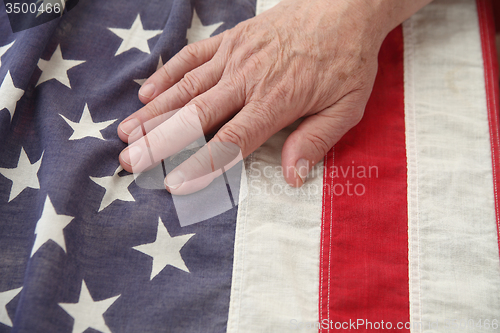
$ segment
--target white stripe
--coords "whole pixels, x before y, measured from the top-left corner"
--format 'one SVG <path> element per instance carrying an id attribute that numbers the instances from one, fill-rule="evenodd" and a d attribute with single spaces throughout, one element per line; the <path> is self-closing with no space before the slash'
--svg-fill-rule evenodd
<path id="1" fill-rule="evenodd" d="M 414 45 L 413 20 L 410 19 L 403 24 L 404 43 L 405 93 L 405 119 L 406 141 L 407 169 L 408 233 L 409 246 L 408 250 L 409 270 L 410 322 L 421 322 L 420 289 L 419 262 L 420 253 L 419 249 L 418 202 L 418 176 L 416 130 L 415 111 L 414 88 Z M 418 328 L 411 331 L 415 333 L 421 332 L 421 329 Z"/>
<path id="2" fill-rule="evenodd" d="M 483 62 L 476 5 L 474 0 L 436 0 L 405 23 L 405 97 L 408 170 L 409 265 L 410 283 L 410 318 L 426 325 L 433 323 L 433 327 L 424 326 L 411 332 L 492 332 L 491 319 L 500 320 L 500 267 L 494 206 L 491 153 L 487 113 Z M 446 327 L 446 320 L 474 320 L 476 325 L 481 318 L 483 327 L 465 328 Z M 485 319 L 489 320 L 489 330 L 484 324 Z"/>
<path id="3" fill-rule="evenodd" d="M 289 331 L 294 324 L 313 324 L 318 322 L 319 259 L 319 249 L 321 229 L 322 195 L 322 186 L 323 178 L 322 163 L 317 165 L 311 173 L 307 182 L 302 189 L 292 191 L 280 176 L 268 178 L 264 174 L 264 170 L 276 170 L 280 165 L 281 148 L 287 136 L 296 126 L 291 126 L 272 137 L 269 141 L 246 159 L 246 183 L 241 186 L 246 187 L 248 192 L 247 199 L 239 204 L 235 242 L 235 248 L 232 289 L 227 332 L 276 332 Z M 256 6 L 257 15 L 276 5 L 280 1 L 270 0 L 258 0 Z M 286 189 L 292 195 L 283 193 L 275 195 L 269 189 Z M 303 329 L 292 329 L 297 332 L 311 331 L 305 325 Z"/>
<path id="4" fill-rule="evenodd" d="M 316 166 L 311 173 L 305 185 L 299 189 L 290 188 L 279 173 L 281 148 L 286 138 L 294 128 L 290 127 L 278 133 L 245 160 L 248 196 L 244 201 L 239 203 L 236 231 L 232 287 L 227 332 L 242 332 L 269 333 L 290 331 L 297 332 L 311 332 L 311 328 L 292 329 L 300 324 L 309 325 L 318 322 L 319 262 L 319 251 L 321 227 L 323 172 L 322 163 Z"/>
<path id="5" fill-rule="evenodd" d="M 285 140 L 298 123 L 278 133 L 245 160 L 246 174 L 242 181 L 242 190 L 246 190 L 248 194 L 245 200 L 239 203 L 236 231 L 232 286 L 227 332 L 247 332 L 264 333 L 285 332 L 291 329 L 295 332 L 311 332 L 307 325 L 318 323 L 319 263 L 319 250 L 321 231 L 323 164 L 320 163 L 313 168 L 305 185 L 300 189 L 293 189 L 286 184 L 283 177 L 279 174 L 281 150 Z M 257 15 L 280 2 L 275 0 L 258 0 L 256 6 Z M 304 325 L 303 329 L 295 329 L 300 323 Z"/>

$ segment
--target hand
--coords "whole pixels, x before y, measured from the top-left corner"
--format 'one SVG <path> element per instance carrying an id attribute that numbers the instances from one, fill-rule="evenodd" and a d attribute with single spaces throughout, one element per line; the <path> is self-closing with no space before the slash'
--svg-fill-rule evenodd
<path id="1" fill-rule="evenodd" d="M 298 127 L 287 139 L 282 149 L 282 165 L 286 181 L 293 186 L 302 186 L 310 170 L 346 132 L 360 121 L 372 89 L 377 70 L 377 56 L 383 39 L 397 23 L 384 19 L 391 16 L 368 1 L 285 0 L 262 14 L 239 24 L 235 27 L 209 39 L 186 46 L 145 82 L 138 95 L 146 105 L 119 125 L 118 134 L 123 141 L 131 143 L 120 155 L 120 163 L 128 171 L 146 156 L 146 145 L 160 158 L 168 157 L 196 139 L 195 128 L 185 120 L 194 115 L 198 117 L 203 133 L 211 133 L 222 125 L 210 143 L 223 142 L 237 145 L 245 158 L 272 135 L 300 118 L 304 118 Z M 188 171 L 185 165 L 181 165 L 166 177 L 166 188 L 175 194 L 186 194 L 186 187 L 181 185 Z M 152 125 L 146 128 L 148 141 L 130 135 L 135 128 L 149 121 Z M 211 162 L 204 158 L 186 163 L 192 165 Z M 163 122 L 177 109 L 187 105 L 174 116 Z"/>

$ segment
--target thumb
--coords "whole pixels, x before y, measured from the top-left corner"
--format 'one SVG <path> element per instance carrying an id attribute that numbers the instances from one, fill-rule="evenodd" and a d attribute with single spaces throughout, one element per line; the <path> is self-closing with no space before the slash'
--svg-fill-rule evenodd
<path id="1" fill-rule="evenodd" d="M 306 180 L 307 176 L 314 165 L 321 161 L 331 148 L 340 140 L 342 136 L 359 122 L 363 115 L 366 99 L 356 94 L 349 94 L 330 107 L 323 110 L 313 115 L 306 117 L 300 124 L 295 131 L 291 133 L 285 142 L 282 151 L 282 166 L 285 171 L 284 173 L 285 179 L 291 186 L 298 187 L 302 186 Z"/>

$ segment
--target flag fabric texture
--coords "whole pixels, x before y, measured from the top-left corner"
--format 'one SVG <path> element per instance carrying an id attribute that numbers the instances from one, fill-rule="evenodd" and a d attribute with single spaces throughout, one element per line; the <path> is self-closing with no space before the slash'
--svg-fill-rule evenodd
<path id="1" fill-rule="evenodd" d="M 500 161 L 498 73 L 491 3 L 487 0 L 435 0 L 389 34 L 380 51 L 378 75 L 362 121 L 347 134 L 310 173 L 304 186 L 296 190 L 285 184 L 280 167 L 281 145 L 297 123 L 279 132 L 246 159 L 238 206 L 210 219 L 182 228 L 169 192 L 140 188 L 131 175 L 119 168 L 118 155 L 126 145 L 115 135 L 118 123 L 142 106 L 136 94 L 142 82 L 186 44 L 213 36 L 275 5 L 279 1 L 96 1 L 82 1 L 62 17 L 31 29 L 12 33 L 4 6 L 0 10 L 0 332 L 245 332 L 268 333 L 295 332 L 500 332 L 500 274 L 499 239 L 500 211 Z"/>

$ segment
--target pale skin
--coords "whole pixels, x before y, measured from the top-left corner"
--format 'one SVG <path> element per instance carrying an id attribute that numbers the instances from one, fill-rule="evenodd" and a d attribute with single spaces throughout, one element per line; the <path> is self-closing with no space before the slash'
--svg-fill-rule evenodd
<path id="1" fill-rule="evenodd" d="M 341 137 L 361 120 L 374 83 L 377 70 L 377 56 L 382 43 L 389 32 L 432 0 L 284 0 L 273 8 L 214 37 L 186 46 L 146 81 L 139 92 L 139 97 L 145 106 L 124 120 L 118 127 L 118 135 L 125 142 L 133 143 L 120 154 L 120 164 L 131 173 L 138 154 L 146 154 L 144 149 L 131 152 L 130 148 L 141 144 L 132 131 L 139 125 L 184 106 L 193 106 L 180 110 L 180 114 L 189 109 L 197 115 L 204 133 L 217 132 L 211 142 L 226 142 L 238 145 L 244 158 L 254 151 L 276 132 L 303 117 L 301 124 L 287 139 L 282 150 L 282 165 L 286 182 L 295 187 L 302 186 L 312 166 L 319 162 Z M 173 145 L 180 126 L 185 123 L 181 118 L 180 125 L 172 121 L 146 127 L 149 147 L 166 158 L 171 152 L 165 152 L 164 147 Z M 174 194 L 186 194 L 186 186 L 181 182 L 186 176 L 188 166 L 181 165 L 165 178 L 165 187 Z"/>

